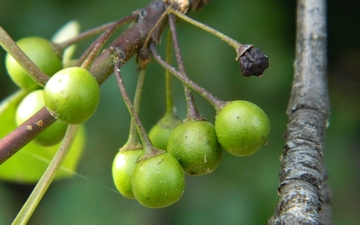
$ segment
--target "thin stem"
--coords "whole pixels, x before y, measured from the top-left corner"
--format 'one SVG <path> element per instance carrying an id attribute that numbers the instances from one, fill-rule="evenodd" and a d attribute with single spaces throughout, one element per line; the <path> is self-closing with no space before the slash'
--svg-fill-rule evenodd
<path id="1" fill-rule="evenodd" d="M 71 45 L 79 42 L 87 38 L 105 31 L 113 26 L 117 22 L 111 22 L 101 26 L 91 29 L 80 34 L 75 37 L 69 39 L 60 43 L 57 43 L 57 45 L 63 49 L 64 49 Z M 132 20 L 128 20 L 130 21 L 123 21 L 125 22 L 123 23 L 132 21 Z M 135 20 L 137 19 L 135 18 L 132 19 Z"/>
<path id="2" fill-rule="evenodd" d="M 44 173 L 32 192 L 28 199 L 22 208 L 13 222 L 13 225 L 19 225 L 26 224 L 29 219 L 39 203 L 55 176 L 56 172 L 61 165 L 72 145 L 79 127 L 79 125 L 69 125 L 63 141 L 59 149 Z"/>
<path id="3" fill-rule="evenodd" d="M 177 36 L 177 33 L 175 25 L 175 16 L 173 15 L 169 15 L 169 24 L 172 35 L 172 37 L 174 45 L 177 62 L 180 72 L 181 73 L 185 76 L 187 76 L 182 57 L 180 50 L 179 43 Z M 184 84 L 184 89 L 186 100 L 188 112 L 188 117 L 197 118 L 201 117 L 199 114 L 197 109 L 195 103 L 193 96 L 190 89 L 187 85 Z"/>
<path id="4" fill-rule="evenodd" d="M 124 100 L 126 106 L 130 114 L 136 128 L 138 132 L 145 154 L 150 154 L 155 150 L 147 134 L 145 129 L 142 124 L 136 111 L 130 100 L 124 85 L 123 82 L 120 69 L 121 61 L 117 61 L 119 62 L 115 63 L 115 67 L 114 71 L 121 94 Z"/>
<path id="5" fill-rule="evenodd" d="M 41 86 L 44 87 L 44 86 L 49 79 L 49 76 L 48 76 L 41 71 L 28 57 L 18 46 L 15 42 L 5 30 L 0 26 L 0 45 L 18 62 L 21 67 L 27 71 L 33 80 Z"/>
<path id="6" fill-rule="evenodd" d="M 175 113 L 174 112 L 173 98 L 172 89 L 172 76 L 168 70 L 165 70 L 165 76 L 166 94 L 166 113 L 171 114 Z M 166 57 L 166 62 L 169 64 L 171 64 L 172 58 L 172 36 L 170 31 L 169 30 L 167 37 Z"/>
<path id="7" fill-rule="evenodd" d="M 131 120 L 130 124 L 129 135 L 128 140 L 122 149 L 127 150 L 131 150 L 138 149 L 142 148 L 141 141 L 138 134 L 136 126 L 133 120 Z M 143 87 L 146 72 L 145 68 L 142 68 L 139 73 L 137 84 L 135 92 L 133 107 L 134 107 L 134 111 L 138 114 L 139 114 L 140 108 L 140 104 Z"/>
<path id="8" fill-rule="evenodd" d="M 213 95 L 208 91 L 194 82 L 185 75 L 180 72 L 165 62 L 157 52 L 155 46 L 155 45 L 152 41 L 150 44 L 150 50 L 156 61 L 161 65 L 168 70 L 185 84 L 197 92 L 203 97 L 211 104 L 213 105 L 216 110 L 218 110 L 222 108 L 222 107 L 226 102 L 219 99 Z"/>
<path id="9" fill-rule="evenodd" d="M 234 48 L 236 51 L 242 44 L 226 35 L 204 24 L 192 19 L 176 10 L 172 9 L 170 9 L 170 13 L 174 14 L 178 17 L 187 22 L 195 26 L 200 28 L 209 33 L 212 34 L 217 37 L 224 41 Z"/>
<path id="10" fill-rule="evenodd" d="M 138 17 L 137 15 L 133 14 L 132 14 L 121 19 L 114 23 L 110 26 L 108 28 L 97 40 L 92 43 L 89 47 L 83 54 L 80 59 L 79 58 L 78 64 L 82 63 L 82 67 L 89 70 L 92 64 L 99 52 L 102 48 L 111 35 L 118 27 L 127 22 L 133 21 L 137 19 Z"/>

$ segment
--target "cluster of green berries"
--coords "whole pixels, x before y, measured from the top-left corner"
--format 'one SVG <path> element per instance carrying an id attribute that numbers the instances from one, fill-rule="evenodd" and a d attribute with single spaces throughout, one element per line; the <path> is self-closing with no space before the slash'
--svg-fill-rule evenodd
<path id="1" fill-rule="evenodd" d="M 215 170 L 221 162 L 223 149 L 235 156 L 248 156 L 253 154 L 267 143 L 270 129 L 270 124 L 267 116 L 263 110 L 251 102 L 238 100 L 225 103 L 217 112 L 214 125 L 205 119 L 186 118 L 183 122 L 175 116 L 167 114 L 150 130 L 149 137 L 155 147 L 164 150 L 157 155 L 148 157 L 144 156 L 143 149 L 120 149 L 113 162 L 112 172 L 115 185 L 120 193 L 127 198 L 134 199 L 146 207 L 153 208 L 161 208 L 171 205 L 180 199 L 185 189 L 185 174 L 196 176 L 208 174 Z"/>

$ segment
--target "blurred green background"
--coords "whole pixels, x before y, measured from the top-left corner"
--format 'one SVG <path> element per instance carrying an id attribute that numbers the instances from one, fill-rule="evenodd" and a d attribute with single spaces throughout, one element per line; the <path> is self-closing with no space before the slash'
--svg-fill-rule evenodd
<path id="1" fill-rule="evenodd" d="M 283 134 L 286 128 L 287 118 L 286 111 L 292 82 L 295 42 L 295 15 L 296 5 L 294 1 L 278 0 L 261 1 L 263 0 L 241 1 L 222 0 L 209 3 L 204 9 L 189 14 L 194 18 L 243 43 L 254 44 L 270 56 L 270 67 L 261 78 L 254 77 L 247 79 L 242 76 L 235 60 L 235 51 L 222 41 L 182 21 L 178 23 L 179 39 L 188 75 L 194 80 L 223 100 L 245 99 L 253 102 L 263 108 L 270 118 L 272 129 L 268 145 L 251 157 L 239 158 L 224 152 L 222 163 L 216 171 L 209 175 L 198 177 L 187 177 L 187 186 L 184 194 L 179 202 L 167 208 L 157 210 L 144 208 L 135 201 L 126 199 L 116 192 L 111 175 L 112 160 L 118 150 L 126 142 L 129 123 L 129 116 L 120 96 L 114 77 L 109 78 L 101 87 L 102 92 L 101 103 L 96 113 L 86 124 L 88 136 L 84 155 L 78 167 L 78 173 L 74 178 L 53 182 L 28 224 L 75 224 L 172 225 L 205 224 L 209 225 L 228 224 L 266 224 L 273 213 L 278 200 L 277 190 L 280 165 L 279 159 L 284 143 Z M 360 205 L 360 155 L 359 151 L 360 115 L 360 38 L 358 10 L 360 1 L 339 2 L 332 0 L 328 2 L 329 78 L 329 88 L 332 108 L 329 129 L 327 130 L 325 160 L 333 193 L 332 202 L 334 224 L 356 224 L 360 219 L 359 209 Z M 118 19 L 147 4 L 149 0 L 91 0 L 87 1 L 51 0 L 26 1 L 22 0 L 0 0 L 0 25 L 16 40 L 28 36 L 38 36 L 49 38 L 64 24 L 70 20 L 79 20 L 83 31 Z M 147 130 L 165 113 L 165 107 L 163 69 L 154 62 L 148 67 L 140 115 Z M 13 184 L 0 181 L 0 224 L 11 224 L 33 186 Z M 5 51 L 0 50 L 0 100 L 17 89 L 6 74 L 4 66 Z M 136 66 L 133 59 L 121 69 L 127 86 L 131 94 L 136 80 Z M 174 79 L 175 102 L 178 114 L 183 118 L 186 112 L 181 83 Z M 195 95 L 200 113 L 210 121 L 214 122 L 214 109 L 198 95 Z M 87 40 L 77 46 L 77 56 L 92 41 Z M 163 53 L 165 40 L 158 50 Z"/>

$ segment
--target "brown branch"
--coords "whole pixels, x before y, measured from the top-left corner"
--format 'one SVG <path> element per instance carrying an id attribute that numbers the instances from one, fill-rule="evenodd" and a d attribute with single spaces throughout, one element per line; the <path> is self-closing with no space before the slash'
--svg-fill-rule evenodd
<path id="1" fill-rule="evenodd" d="M 289 121 L 285 135 L 286 142 L 281 159 L 282 167 L 280 174 L 280 185 L 278 189 L 280 197 L 275 213 L 269 221 L 269 224 L 331 224 L 330 194 L 329 186 L 325 183 L 326 173 L 323 160 L 323 156 L 325 132 L 328 120 L 329 112 L 329 102 L 326 73 L 327 66 L 326 49 L 327 40 L 326 31 L 326 13 L 325 0 L 298 0 L 297 13 L 297 31 L 295 71 L 292 91 L 287 113 L 289 117 Z"/>
<path id="2" fill-rule="evenodd" d="M 113 72 L 115 62 L 120 61 L 124 64 L 137 53 L 139 49 L 143 46 L 145 40 L 149 34 L 152 36 L 151 40 L 158 43 L 165 24 L 161 23 L 159 27 L 152 34 L 149 33 L 157 22 L 165 10 L 165 6 L 162 1 L 154 1 L 144 8 L 140 10 L 133 12 L 139 14 L 139 18 L 136 25 L 132 26 L 126 30 L 106 49 L 98 56 L 90 70 L 90 72 L 94 75 L 96 79 L 100 84 L 106 80 Z"/>
<path id="3" fill-rule="evenodd" d="M 52 116 L 50 114 L 45 107 L 44 107 L 18 127 L 12 132 L 0 140 L 0 165 L 13 155 L 48 127 L 57 120 Z"/>

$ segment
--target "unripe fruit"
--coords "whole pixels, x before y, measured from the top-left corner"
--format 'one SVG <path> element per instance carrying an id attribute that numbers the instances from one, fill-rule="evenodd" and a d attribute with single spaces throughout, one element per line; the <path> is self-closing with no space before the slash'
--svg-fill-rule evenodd
<path id="1" fill-rule="evenodd" d="M 41 109 L 41 108 L 45 106 L 43 98 L 43 90 L 36 90 L 27 95 L 21 102 L 17 108 L 16 115 L 16 121 L 17 125 L 20 125 Z M 56 121 L 36 137 L 33 141 L 37 144 L 44 146 L 51 146 L 56 144 L 60 142 L 63 138 L 65 134 L 67 128 L 67 124 L 60 121 Z"/>
<path id="2" fill-rule="evenodd" d="M 115 157 L 113 163 L 112 168 L 112 172 L 114 183 L 117 189 L 123 196 L 131 199 L 135 199 L 132 189 L 132 176 L 136 163 L 137 158 L 143 153 L 143 149 L 139 149 L 137 150 L 119 151 Z"/>
<path id="3" fill-rule="evenodd" d="M 178 125 L 182 123 L 182 121 L 176 116 L 172 113 L 166 113 L 158 122 L 157 124 L 153 126 L 149 133 L 149 137 L 153 145 L 158 148 L 163 150 L 167 150 L 167 146 L 169 138 L 171 133 Z"/>
<path id="4" fill-rule="evenodd" d="M 185 175 L 181 166 L 177 160 L 169 153 L 164 153 L 138 162 L 135 168 L 132 178 L 132 189 L 135 197 L 139 203 L 148 208 L 162 208 L 171 205 L 180 199 L 185 189 Z"/>
<path id="5" fill-rule="evenodd" d="M 229 102 L 221 109 L 217 113 L 215 121 L 215 128 L 218 140 L 223 148 L 230 153 L 237 156 L 247 156 L 252 154 L 259 150 L 263 145 L 267 144 L 270 127 L 270 123 L 268 118 L 264 111 L 256 105 L 250 102 L 238 100 Z"/>
<path id="6" fill-rule="evenodd" d="M 70 124 L 76 124 L 83 123 L 93 115 L 98 105 L 100 98 L 100 90 L 98 84 L 89 71 L 80 67 L 69 67 L 61 70 L 51 77 L 45 86 L 44 91 L 44 98 L 45 104 L 50 113 L 56 118 Z"/>
<path id="7" fill-rule="evenodd" d="M 203 120 L 196 120 L 188 119 L 173 131 L 169 139 L 167 151 L 175 157 L 180 163 L 187 174 L 194 175 L 201 175 L 210 173 L 217 168 L 221 161 L 222 156 L 222 152 L 216 136 L 214 125 L 207 121 Z"/>
<path id="8" fill-rule="evenodd" d="M 48 40 L 38 37 L 28 37 L 20 40 L 16 42 L 20 48 L 35 64 L 42 71 L 47 75 L 51 76 L 62 68 L 62 62 L 60 57 L 56 53 Z M 6 59 L 6 66 L 8 73 L 14 82 L 20 87 L 25 90 L 30 91 L 40 87 L 30 76 L 26 70 L 22 68 L 14 58 L 9 54 L 7 54 Z"/>

